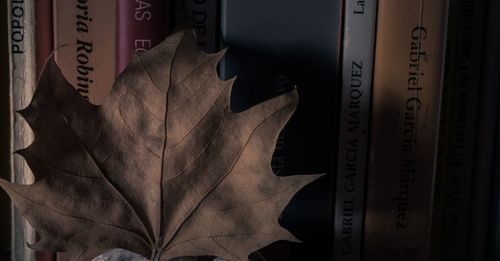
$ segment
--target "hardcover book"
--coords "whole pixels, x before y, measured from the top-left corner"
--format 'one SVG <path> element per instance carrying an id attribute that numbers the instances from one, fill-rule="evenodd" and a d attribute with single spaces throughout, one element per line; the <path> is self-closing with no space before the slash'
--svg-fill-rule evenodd
<path id="1" fill-rule="evenodd" d="M 499 160 L 495 155 L 500 147 L 498 130 L 500 130 L 499 122 L 500 78 L 498 72 L 500 57 L 500 27 L 496 26 L 500 23 L 500 1 L 490 0 L 485 3 L 484 22 L 484 41 L 482 47 L 482 62 L 479 103 L 477 136 L 475 173 L 479 175 L 475 180 L 473 194 L 472 225 L 471 242 L 469 246 L 471 250 L 468 256 L 469 260 L 487 260 L 492 261 L 500 259 L 499 241 L 500 216 L 498 211 L 500 183 L 498 178 L 500 169 L 498 168 Z M 490 236 L 497 234 L 496 239 Z"/>
<path id="2" fill-rule="evenodd" d="M 79 1 L 53 0 L 53 7 L 54 57 L 64 76 L 79 93 L 94 104 L 102 104 L 112 87 L 115 79 L 116 7 L 116 0 L 102 1 L 97 0 Z M 64 253 L 58 253 L 57 261 L 71 260 L 70 256 Z"/>
<path id="3" fill-rule="evenodd" d="M 221 48 L 219 43 L 220 39 L 219 16 L 219 8 L 220 0 L 187 0 L 186 4 L 188 11 L 189 20 L 196 33 L 198 45 L 208 53 L 215 53 Z"/>
<path id="4" fill-rule="evenodd" d="M 139 1 L 117 0 L 117 22 L 116 57 L 116 73 L 118 74 L 122 72 L 128 64 L 133 53 L 138 52 L 144 52 L 164 40 L 170 30 L 170 15 L 169 10 L 171 1 L 157 0 Z"/>
<path id="5" fill-rule="evenodd" d="M 29 0 L 19 1 L 13 0 L 7 1 L 7 7 L 9 45 L 9 55 L 8 57 L 11 70 L 9 75 L 10 81 L 10 112 L 11 140 L 9 148 L 11 157 L 11 181 L 21 184 L 29 184 L 33 182 L 33 176 L 25 160 L 20 156 L 11 152 L 27 147 L 33 141 L 33 133 L 25 121 L 16 111 L 25 108 L 29 102 L 33 94 L 36 83 L 36 69 L 35 44 L 35 0 Z M 34 242 L 36 234 L 34 230 L 15 208 L 12 211 L 12 243 L 11 256 L 12 260 L 35 261 L 35 251 L 27 247 L 26 242 Z"/>
<path id="6" fill-rule="evenodd" d="M 490 204 L 491 210 L 489 216 L 489 220 L 488 224 L 489 228 L 488 238 L 487 253 L 487 261 L 494 261 L 499 260 L 500 256 L 500 248 L 497 247 L 500 245 L 500 185 L 500 175 L 497 174 L 500 173 L 500 135 L 497 131 L 494 137 L 494 143 L 495 149 L 493 157 L 492 176 L 492 187 L 491 200 Z M 500 108 L 497 104 L 496 129 L 500 129 Z M 500 88 L 500 84 L 497 82 L 493 87 Z M 495 10 L 500 10 L 497 4 Z M 500 42 L 498 38 L 493 42 Z M 498 13 L 494 13 L 495 16 L 498 17 Z"/>
<path id="7" fill-rule="evenodd" d="M 377 0 L 371 1 L 346 1 L 344 5 L 343 45 L 342 64 L 342 87 L 339 132 L 338 163 L 337 168 L 334 226 L 334 260 L 359 261 L 361 257 L 363 229 L 366 165 L 368 150 L 368 145 L 373 63 L 373 54 L 375 43 Z"/>
<path id="8" fill-rule="evenodd" d="M 441 177 L 443 184 L 441 209 L 443 221 L 439 221 L 441 231 L 434 231 L 437 233 L 441 232 L 441 260 L 467 260 L 472 243 L 470 231 L 473 216 L 479 216 L 480 212 L 472 212 L 473 184 L 482 175 L 475 171 L 477 135 L 479 101 L 481 78 L 482 49 L 485 5 L 483 1 L 465 1 L 450 1 L 447 41 L 446 80 L 444 84 L 446 96 L 442 97 L 446 103 L 447 109 L 442 111 L 442 117 L 447 120 L 442 127 L 444 132 L 443 141 Z M 475 259 L 471 260 L 483 260 L 483 258 Z"/>
<path id="9" fill-rule="evenodd" d="M 299 96 L 299 103 L 296 111 L 278 139 L 271 165 L 276 175 L 284 175 L 326 173 L 326 175 L 299 192 L 284 211 L 280 223 L 291 231 L 303 243 L 277 243 L 261 251 L 267 259 L 267 253 L 279 252 L 280 256 L 272 260 L 332 260 L 332 224 L 334 177 L 337 131 L 339 95 L 339 58 L 341 18 L 342 9 L 341 1 L 319 0 L 308 1 L 292 0 L 283 0 L 269 1 L 223 0 L 221 4 L 221 17 L 222 39 L 228 48 L 226 55 L 221 62 L 220 73 L 223 79 L 236 78 L 231 96 L 231 109 L 237 113 L 255 104 L 297 87 Z M 281 247 L 279 251 L 274 252 L 273 247 Z"/>
<path id="10" fill-rule="evenodd" d="M 115 79 L 115 47 L 116 17 L 116 0 L 110 0 L 104 1 L 94 0 L 80 1 L 54 0 L 54 29 L 55 59 L 65 77 L 77 90 L 81 95 L 85 97 L 93 104 L 102 104 L 105 98 L 110 91 Z"/>
<path id="11" fill-rule="evenodd" d="M 435 174 L 438 130 L 442 85 L 447 7 L 447 0 L 403 0 L 399 1 L 379 0 L 374 69 L 370 148 L 367 182 L 363 256 L 363 260 L 404 260 L 408 261 L 429 260 L 431 256 L 430 250 L 433 201 L 433 190 Z"/>
<path id="12" fill-rule="evenodd" d="M 54 45 L 53 38 L 53 18 L 52 13 L 53 11 L 52 0 L 36 0 L 35 5 L 35 27 L 36 31 L 35 36 L 36 69 L 36 75 L 37 79 L 38 79 L 43 69 L 44 64 L 52 53 Z"/>
<path id="13" fill-rule="evenodd" d="M 53 8 L 52 4 L 52 0 L 35 0 L 35 48 L 36 78 L 37 82 L 43 70 L 45 64 L 49 57 L 52 53 L 53 49 L 53 28 L 52 24 L 53 20 L 52 14 Z M 35 255 L 37 261 L 50 261 L 55 260 L 55 254 L 50 252 L 37 251 Z M 38 236 L 35 240 L 39 240 Z"/>
<path id="14" fill-rule="evenodd" d="M 10 127 L 11 122 L 9 92 L 9 77 L 0 77 L 0 127 L 0 138 L 0 177 L 6 180 L 10 180 L 11 151 L 10 150 Z M 0 260 L 9 260 L 10 256 L 11 242 L 11 217 L 12 211 L 10 201 L 6 193 L 0 193 L 0 231 L 6 231 L 1 233 L 0 234 Z M 0 57 L 4 57 L 0 63 L 0 69 L 1 75 L 7 76 L 10 74 L 9 61 L 8 57 L 10 56 L 8 44 L 9 42 L 7 30 L 8 30 L 7 26 L 10 22 L 10 15 L 8 15 L 7 5 L 7 1 L 2 1 L 0 4 L 0 13 L 2 14 L 0 24 Z"/>

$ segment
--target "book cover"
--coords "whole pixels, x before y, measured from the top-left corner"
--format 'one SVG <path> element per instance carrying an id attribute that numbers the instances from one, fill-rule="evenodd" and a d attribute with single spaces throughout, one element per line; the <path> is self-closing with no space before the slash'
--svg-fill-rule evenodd
<path id="1" fill-rule="evenodd" d="M 33 141 L 33 133 L 25 121 L 15 111 L 25 108 L 31 99 L 36 83 L 36 60 L 34 46 L 36 46 L 35 39 L 35 0 L 8 0 L 7 7 L 9 45 L 9 55 L 8 57 L 11 70 L 9 75 L 10 81 L 10 130 L 11 144 L 10 142 L 11 181 L 21 184 L 29 184 L 33 182 L 33 176 L 25 160 L 20 156 L 11 152 L 27 147 Z M 35 261 L 35 252 L 27 247 L 26 242 L 34 242 L 36 234 L 34 230 L 15 208 L 12 211 L 12 228 L 11 232 L 12 240 L 11 256 L 12 260 Z"/>
<path id="2" fill-rule="evenodd" d="M 433 204 L 433 191 L 436 162 L 438 129 L 439 122 L 446 32 L 447 0 L 405 0 L 399 1 L 379 0 L 378 7 L 372 102 L 371 127 L 364 228 L 363 260 L 430 260 L 431 229 Z"/>
<path id="3" fill-rule="evenodd" d="M 372 83 L 373 59 L 375 40 L 377 1 L 346 1 L 344 5 L 343 43 L 342 58 L 342 87 L 339 132 L 338 157 L 335 204 L 334 227 L 334 260 L 357 261 L 361 258 L 362 245 L 365 191 L 366 166 L 368 151 L 369 126 Z"/>
<path id="4" fill-rule="evenodd" d="M 105 98 L 110 91 L 115 79 L 115 55 L 116 9 L 116 0 L 101 1 L 97 0 L 78 1 L 54 0 L 53 9 L 54 23 L 53 21 L 55 59 L 65 77 L 77 90 L 81 95 L 85 97 L 93 104 L 102 104 Z"/>
<path id="5" fill-rule="evenodd" d="M 220 41 L 219 10 L 220 0 L 187 0 L 186 3 L 188 11 L 189 20 L 196 33 L 198 45 L 208 53 L 216 53 L 220 48 L 219 39 Z"/>
<path id="6" fill-rule="evenodd" d="M 135 52 L 144 52 L 164 40 L 170 30 L 170 16 L 169 11 L 170 1 L 158 0 L 143 0 L 139 1 L 117 0 L 117 27 L 116 31 L 117 35 L 116 44 L 116 74 L 121 73 L 129 63 L 130 59 Z"/>
<path id="7" fill-rule="evenodd" d="M 295 196 L 282 214 L 279 222 L 303 242 L 299 244 L 286 242 L 284 247 L 280 246 L 279 254 L 284 257 L 273 259 L 276 260 L 331 260 L 333 231 L 332 221 L 335 159 L 340 88 L 339 77 L 339 56 L 341 28 L 342 1 L 318 0 L 309 1 L 291 0 L 266 1 L 224 0 L 221 4 L 221 37 L 228 50 L 220 65 L 220 74 L 223 79 L 236 78 L 231 95 L 231 109 L 236 112 L 244 110 L 257 103 L 288 91 L 296 87 L 299 95 L 299 103 L 297 109 L 278 139 L 271 165 L 276 175 L 284 175 L 326 173 L 324 177 L 306 187 Z M 280 242 L 259 251 L 262 253 L 271 252 Z"/>

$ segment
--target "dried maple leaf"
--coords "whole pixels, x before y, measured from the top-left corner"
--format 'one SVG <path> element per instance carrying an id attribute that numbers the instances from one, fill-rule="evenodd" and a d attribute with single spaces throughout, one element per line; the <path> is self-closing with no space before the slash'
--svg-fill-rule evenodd
<path id="1" fill-rule="evenodd" d="M 223 81 L 217 77 L 216 67 L 223 53 L 210 55 L 197 50 L 193 33 L 178 33 L 168 38 L 153 50 L 135 56 L 123 74 L 116 80 L 111 94 L 102 106 L 91 105 L 76 92 L 63 77 L 53 60 L 48 61 L 30 106 L 20 112 L 34 131 L 35 140 L 29 147 L 18 152 L 26 159 L 35 176 L 34 185 L 20 185 L 1 180 L 0 185 L 10 196 L 14 203 L 41 235 L 41 239 L 30 247 L 39 250 L 62 251 L 76 254 L 78 260 L 86 259 L 111 248 L 127 249 L 155 260 L 165 260 L 180 256 L 214 255 L 230 260 L 246 260 L 249 254 L 277 240 L 297 240 L 277 223 L 279 215 L 292 196 L 302 187 L 318 177 L 317 175 L 280 177 L 273 174 L 270 164 L 278 134 L 293 112 L 297 103 L 297 93 L 293 91 L 257 105 L 241 113 L 232 113 L 228 107 L 233 80 Z"/>

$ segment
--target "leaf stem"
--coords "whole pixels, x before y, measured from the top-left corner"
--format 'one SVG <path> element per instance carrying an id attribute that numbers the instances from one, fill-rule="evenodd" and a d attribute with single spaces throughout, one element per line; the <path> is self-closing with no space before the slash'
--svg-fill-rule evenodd
<path id="1" fill-rule="evenodd" d="M 161 235 L 160 237 L 156 244 L 153 255 L 152 261 L 160 261 L 160 259 L 162 251 L 161 246 L 163 241 L 163 237 Z"/>

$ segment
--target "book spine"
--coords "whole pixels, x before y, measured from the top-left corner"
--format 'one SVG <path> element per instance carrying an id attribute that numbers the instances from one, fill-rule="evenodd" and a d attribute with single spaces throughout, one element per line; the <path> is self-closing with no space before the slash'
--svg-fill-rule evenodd
<path id="1" fill-rule="evenodd" d="M 273 244 L 259 251 L 268 260 L 332 260 L 334 184 L 337 156 L 338 122 L 340 94 L 339 77 L 342 15 L 344 1 L 321 0 L 303 1 L 277 0 L 273 1 L 263 0 L 221 0 L 221 32 L 222 42 L 227 45 L 227 52 L 220 64 L 219 70 L 222 80 L 238 76 L 232 88 L 230 109 L 236 112 L 240 112 L 260 102 L 291 90 L 296 86 L 300 97 L 300 101 L 296 111 L 278 137 L 270 166 L 278 177 L 302 173 L 327 173 L 324 177 L 308 186 L 298 193 L 280 216 L 280 224 L 290 230 L 304 244 L 292 244 L 288 242 L 281 242 L 285 245 Z"/>
<path id="2" fill-rule="evenodd" d="M 500 24 L 500 1 L 489 0 L 485 7 L 485 15 L 486 19 L 485 24 L 483 52 L 482 54 L 483 58 L 481 82 L 480 106 L 478 116 L 479 121 L 477 137 L 478 137 L 476 148 L 476 168 L 475 173 L 479 174 L 475 184 L 472 213 L 474 213 L 472 223 L 472 233 L 471 238 L 469 260 L 500 260 L 500 256 L 498 248 L 500 241 L 494 240 L 490 237 L 499 228 L 500 220 L 498 212 L 496 218 L 490 219 L 490 215 L 494 212 L 495 206 L 499 203 L 494 200 L 492 196 L 499 191 L 500 185 L 497 180 L 499 169 L 494 167 L 500 162 L 495 156 L 495 149 L 500 148 L 500 143 L 494 139 L 498 139 L 499 122 L 498 118 L 500 115 L 498 107 L 500 99 L 500 77 L 498 73 L 498 61 L 500 61 L 500 27 L 497 25 Z M 492 251 L 497 251 L 497 256 L 488 256 Z"/>
<path id="3" fill-rule="evenodd" d="M 11 176 L 10 171 L 11 160 L 10 139 L 11 118 L 10 111 L 11 109 L 9 91 L 9 77 L 0 77 L 0 84 L 0 114 L 0 137 L 0 178 L 7 180 L 10 180 Z M 1 75 L 10 75 L 9 59 L 4 59 L 10 57 L 8 45 L 9 39 L 7 26 L 10 22 L 10 16 L 7 7 L 7 1 L 0 1 L 0 8 L 1 17 L 0 26 L 0 57 L 4 57 L 0 63 L 0 69 Z M 0 195 L 0 231 L 11 231 L 11 214 L 12 212 L 10 198 L 4 193 Z M 8 260 L 10 255 L 11 243 L 11 233 L 0 233 L 0 260 Z"/>
<path id="4" fill-rule="evenodd" d="M 351 1 L 345 1 L 344 10 L 344 31 L 342 67 L 342 89 L 339 134 L 339 145 L 335 205 L 334 228 L 334 260 L 359 261 L 361 257 L 362 246 L 365 186 L 369 121 L 370 120 L 373 63 L 377 1 Z"/>
<path id="5" fill-rule="evenodd" d="M 444 184 L 442 211 L 441 260 L 468 260 L 467 256 L 472 242 L 471 238 L 472 218 L 480 214 L 480 210 L 472 214 L 473 185 L 482 175 L 475 172 L 477 135 L 479 104 L 479 100 L 481 77 L 481 67 L 484 19 L 484 1 L 459 0 L 461 1 L 450 1 L 450 19 L 448 37 L 448 50 L 447 70 L 448 78 L 446 84 L 448 103 L 449 108 L 444 116 L 448 119 L 445 136 L 446 147 L 443 160 L 444 170 L 443 180 Z"/>
<path id="6" fill-rule="evenodd" d="M 493 160 L 492 165 L 492 188 L 490 208 L 491 208 L 490 212 L 488 225 L 489 229 L 487 252 L 487 261 L 495 261 L 500 260 L 500 248 L 498 247 L 500 244 L 500 175 L 497 174 L 500 173 L 500 134 L 498 131 L 500 128 L 500 104 L 497 104 L 496 133 L 494 137 L 495 148 Z M 496 88 L 500 88 L 500 83 L 499 85 L 497 81 Z M 495 13 L 495 16 L 498 16 L 498 13 Z M 498 42 L 498 34 L 497 38 L 496 42 Z M 499 7 L 498 5 L 495 7 Z"/>
<path id="7" fill-rule="evenodd" d="M 42 72 L 43 68 L 45 64 L 52 52 L 53 48 L 52 16 L 52 0 L 36 0 L 35 5 L 35 51 L 36 59 L 35 57 L 36 65 L 36 79 L 38 80 Z M 54 253 L 37 251 L 35 255 L 37 261 L 48 261 L 55 260 L 55 256 Z"/>
<path id="8" fill-rule="evenodd" d="M 25 108 L 28 104 L 33 94 L 36 82 L 35 52 L 33 46 L 35 46 L 35 0 L 8 0 L 8 9 L 9 25 L 8 29 L 9 41 L 9 61 L 11 70 L 10 75 L 11 133 L 11 152 L 27 147 L 33 140 L 33 134 L 26 122 L 15 111 Z M 35 252 L 27 247 L 26 242 L 35 242 L 35 231 L 16 209 L 12 210 L 12 251 L 11 256 L 12 260 L 35 261 Z M 12 154 L 11 159 L 11 181 L 20 184 L 29 184 L 33 182 L 33 176 L 27 164 L 23 158 L 16 154 Z"/>
<path id="9" fill-rule="evenodd" d="M 97 0 L 76 1 L 54 0 L 53 13 L 54 20 L 53 24 L 55 52 L 55 60 L 65 77 L 77 90 L 81 95 L 85 97 L 93 104 L 102 104 L 112 87 L 115 77 L 115 50 L 116 0 L 103 1 Z"/>
<path id="10" fill-rule="evenodd" d="M 483 93 L 491 97 L 496 95 L 496 101 L 494 110 L 495 114 L 495 119 L 491 121 L 494 134 L 490 136 L 491 140 L 489 142 L 494 145 L 493 152 L 493 156 L 488 164 L 490 168 L 489 174 L 491 175 L 490 194 L 489 206 L 490 210 L 488 215 L 487 232 L 488 236 L 487 238 L 486 261 L 493 261 L 500 260 L 500 228 L 500 136 L 500 102 L 500 77 L 498 73 L 498 62 L 500 59 L 500 49 L 498 49 L 500 42 L 500 17 L 498 14 L 500 11 L 500 1 L 490 0 L 488 3 L 487 10 L 486 45 L 484 51 L 485 62 L 484 71 L 485 74 L 484 83 L 485 88 Z M 494 91 L 489 94 L 488 91 Z"/>
<path id="11" fill-rule="evenodd" d="M 36 47 L 35 45 L 36 61 L 36 74 L 37 80 L 40 76 L 44 65 L 53 51 L 53 30 L 52 25 L 53 19 L 52 14 L 53 8 L 52 4 L 52 0 L 37 0 L 35 3 L 35 21 L 36 19 L 35 30 L 36 30 L 35 37 Z"/>
<path id="12" fill-rule="evenodd" d="M 164 40 L 170 29 L 169 9 L 170 1 L 158 0 L 128 1 L 130 0 L 117 0 L 117 21 L 116 62 L 116 73 L 120 74 L 128 64 L 133 53 L 138 52 L 144 52 Z"/>
<path id="13" fill-rule="evenodd" d="M 431 247 L 431 252 L 432 260 L 439 261 L 441 256 L 442 231 L 444 218 L 443 219 L 444 213 L 446 182 L 447 173 L 448 143 L 449 132 L 450 122 L 449 116 L 451 113 L 450 107 L 451 93 L 450 91 L 451 85 L 450 69 L 451 65 L 450 61 L 454 60 L 454 54 L 450 51 L 456 47 L 454 47 L 455 43 L 449 36 L 446 40 L 445 62 L 443 76 L 443 86 L 441 98 L 441 111 L 438 136 L 438 149 L 436 161 L 436 170 L 434 183 L 433 202 L 433 209 Z M 455 27 L 450 25 L 455 24 L 455 21 L 454 13 L 450 9 L 448 16 L 448 23 L 447 36 L 453 35 L 455 31 Z"/>
<path id="14" fill-rule="evenodd" d="M 200 47 L 208 53 L 213 53 L 217 52 L 220 48 L 219 43 L 220 36 L 219 31 L 219 16 L 218 12 L 219 8 L 219 0 L 186 0 L 189 18 L 193 27 L 196 32 L 197 38 L 197 42 Z"/>
<path id="15" fill-rule="evenodd" d="M 378 7 L 372 103 L 370 147 L 367 182 L 363 255 L 363 260 L 400 260 L 413 261 L 430 259 L 431 222 L 432 218 L 434 174 L 436 165 L 437 143 L 444 59 L 444 48 L 446 29 L 447 0 L 403 0 L 399 1 L 379 0 Z"/>
<path id="16" fill-rule="evenodd" d="M 170 19 L 172 31 L 175 32 L 189 27 L 191 24 L 189 17 L 187 6 L 187 0 L 171 0 L 171 19 Z"/>
<path id="17" fill-rule="evenodd" d="M 64 76 L 79 93 L 94 104 L 102 104 L 113 86 L 115 75 L 115 45 L 116 15 L 116 0 L 109 0 L 105 1 L 95 0 L 79 1 L 53 0 L 53 11 L 54 57 Z M 70 256 L 64 253 L 57 253 L 57 260 L 70 260 Z"/>

